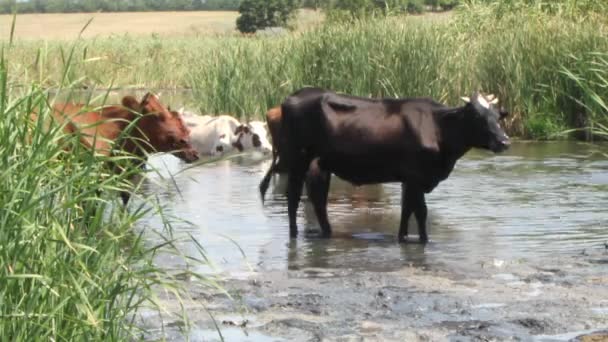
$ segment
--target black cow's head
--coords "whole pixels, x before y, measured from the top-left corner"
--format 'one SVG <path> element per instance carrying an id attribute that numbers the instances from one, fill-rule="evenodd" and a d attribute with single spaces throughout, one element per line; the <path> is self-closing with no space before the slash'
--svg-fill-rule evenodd
<path id="1" fill-rule="evenodd" d="M 470 138 L 474 140 L 470 143 L 475 147 L 488 149 L 496 153 L 506 150 L 510 144 L 509 138 L 503 129 L 500 124 L 500 120 L 507 116 L 508 112 L 503 109 L 498 110 L 494 107 L 498 103 L 498 99 L 493 95 L 484 96 L 476 91 L 470 98 L 466 97 L 461 98 L 467 103 L 466 106 L 469 110 L 467 112 L 472 113 L 472 129 Z"/>

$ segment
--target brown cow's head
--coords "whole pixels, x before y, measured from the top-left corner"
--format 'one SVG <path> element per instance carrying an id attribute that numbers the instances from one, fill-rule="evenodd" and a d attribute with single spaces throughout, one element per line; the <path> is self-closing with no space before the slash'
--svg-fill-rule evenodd
<path id="1" fill-rule="evenodd" d="M 190 133 L 179 113 L 175 112 L 171 112 L 161 104 L 157 96 L 151 93 L 147 93 L 139 104 L 133 97 L 128 96 L 124 98 L 122 102 L 124 106 L 129 108 L 144 115 L 140 120 L 138 127 L 146 136 L 149 142 L 152 152 L 171 152 L 177 157 L 189 163 L 198 160 L 198 154 L 191 144 L 190 139 Z"/>
<path id="2" fill-rule="evenodd" d="M 475 147 L 488 149 L 496 153 L 506 150 L 510 144 L 509 138 L 503 129 L 500 124 L 501 120 L 509 114 L 503 109 L 497 110 L 494 106 L 498 103 L 498 99 L 493 95 L 484 96 L 476 91 L 471 97 L 463 97 L 462 99 L 467 103 L 466 106 L 469 110 L 467 112 L 472 113 L 471 123 L 470 123 L 472 131 L 470 137 L 474 140 L 473 144 Z"/>

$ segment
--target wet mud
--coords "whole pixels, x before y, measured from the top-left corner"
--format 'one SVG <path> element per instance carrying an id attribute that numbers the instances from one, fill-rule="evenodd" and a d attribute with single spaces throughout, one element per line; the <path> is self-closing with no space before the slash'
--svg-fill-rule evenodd
<path id="1" fill-rule="evenodd" d="M 146 338 L 154 340 L 164 336 L 170 340 L 220 341 L 216 323 L 226 341 L 572 341 L 608 341 L 608 253 L 599 249 L 590 254 L 531 261 L 490 261 L 470 267 L 468 271 L 456 270 L 447 265 L 438 265 L 432 268 L 408 266 L 398 270 L 386 272 L 363 271 L 350 269 L 306 268 L 296 270 L 260 272 L 221 281 L 231 298 L 219 291 L 194 291 L 192 300 L 185 303 L 192 330 L 186 334 L 170 326 L 179 326 L 180 318 L 163 316 L 169 326 L 163 335 L 160 331 Z M 161 316 L 148 317 L 148 324 L 159 325 Z M 164 297 L 166 304 L 171 308 L 176 302 L 174 298 Z"/>

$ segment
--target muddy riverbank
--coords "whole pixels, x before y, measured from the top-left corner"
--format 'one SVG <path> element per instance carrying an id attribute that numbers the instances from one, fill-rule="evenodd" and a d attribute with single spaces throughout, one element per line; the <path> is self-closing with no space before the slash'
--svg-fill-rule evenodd
<path id="1" fill-rule="evenodd" d="M 211 313 L 219 326 L 226 341 L 568 341 L 578 336 L 604 330 L 604 341 L 608 339 L 608 252 L 598 249 L 585 254 L 536 260 L 482 260 L 479 264 L 455 269 L 448 264 L 425 267 L 407 266 L 391 272 L 375 272 L 346 269 L 309 268 L 285 271 L 256 272 L 241 278 L 226 279 L 221 283 L 231 295 L 231 300 L 224 293 L 206 291 L 193 293 L 193 300 L 186 303 L 186 310 L 194 328 L 188 335 L 191 340 L 200 341 L 220 340 Z M 166 336 L 170 339 L 181 340 L 185 338 L 179 330 L 181 320 L 165 316 L 169 326 Z M 153 326 L 159 324 L 158 317 L 150 316 L 146 324 Z M 165 297 L 167 305 L 178 312 L 172 297 Z M 147 337 L 151 340 L 161 337 L 159 333 Z"/>

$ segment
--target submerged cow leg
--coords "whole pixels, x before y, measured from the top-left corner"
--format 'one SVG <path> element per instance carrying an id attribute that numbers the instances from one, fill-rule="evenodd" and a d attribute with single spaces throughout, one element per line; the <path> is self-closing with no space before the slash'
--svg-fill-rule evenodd
<path id="1" fill-rule="evenodd" d="M 428 237 L 426 229 L 427 211 L 427 207 L 426 205 L 424 191 L 416 190 L 413 194 L 415 204 L 414 207 L 414 212 L 418 225 L 420 241 L 424 243 L 428 242 Z"/>
<path id="2" fill-rule="evenodd" d="M 315 158 L 310 164 L 306 180 L 308 195 L 313 204 L 316 215 L 322 231 L 322 237 L 327 238 L 331 236 L 331 228 L 327 214 L 327 201 L 329 188 L 331 177 L 330 173 L 321 169 L 318 158 Z"/>
<path id="3" fill-rule="evenodd" d="M 402 183 L 402 188 L 401 211 L 401 216 L 400 229 L 398 235 L 398 242 L 405 242 L 407 238 L 408 234 L 408 221 L 410 216 L 414 210 L 411 202 L 408 198 L 408 191 L 409 187 L 407 187 L 405 183 Z"/>
<path id="4" fill-rule="evenodd" d="M 122 200 L 124 206 L 126 207 L 130 198 L 130 193 L 127 191 L 120 191 L 120 196 Z"/>
<path id="5" fill-rule="evenodd" d="M 288 187 L 287 191 L 288 203 L 289 229 L 290 227 L 290 237 L 294 238 L 298 235 L 297 221 L 296 223 L 297 212 L 302 192 L 302 189 L 304 181 L 304 177 L 306 172 L 306 168 L 299 165 L 295 165 L 295 167 L 292 167 L 289 173 L 288 178 Z"/>
<path id="6" fill-rule="evenodd" d="M 405 242 L 408 235 L 408 220 L 412 213 L 415 215 L 419 231 L 420 241 L 424 243 L 428 242 L 428 236 L 426 230 L 427 208 L 425 201 L 425 196 L 423 191 L 413 186 L 408 186 L 404 183 L 402 183 L 402 207 L 400 228 L 398 238 L 398 242 Z"/>

